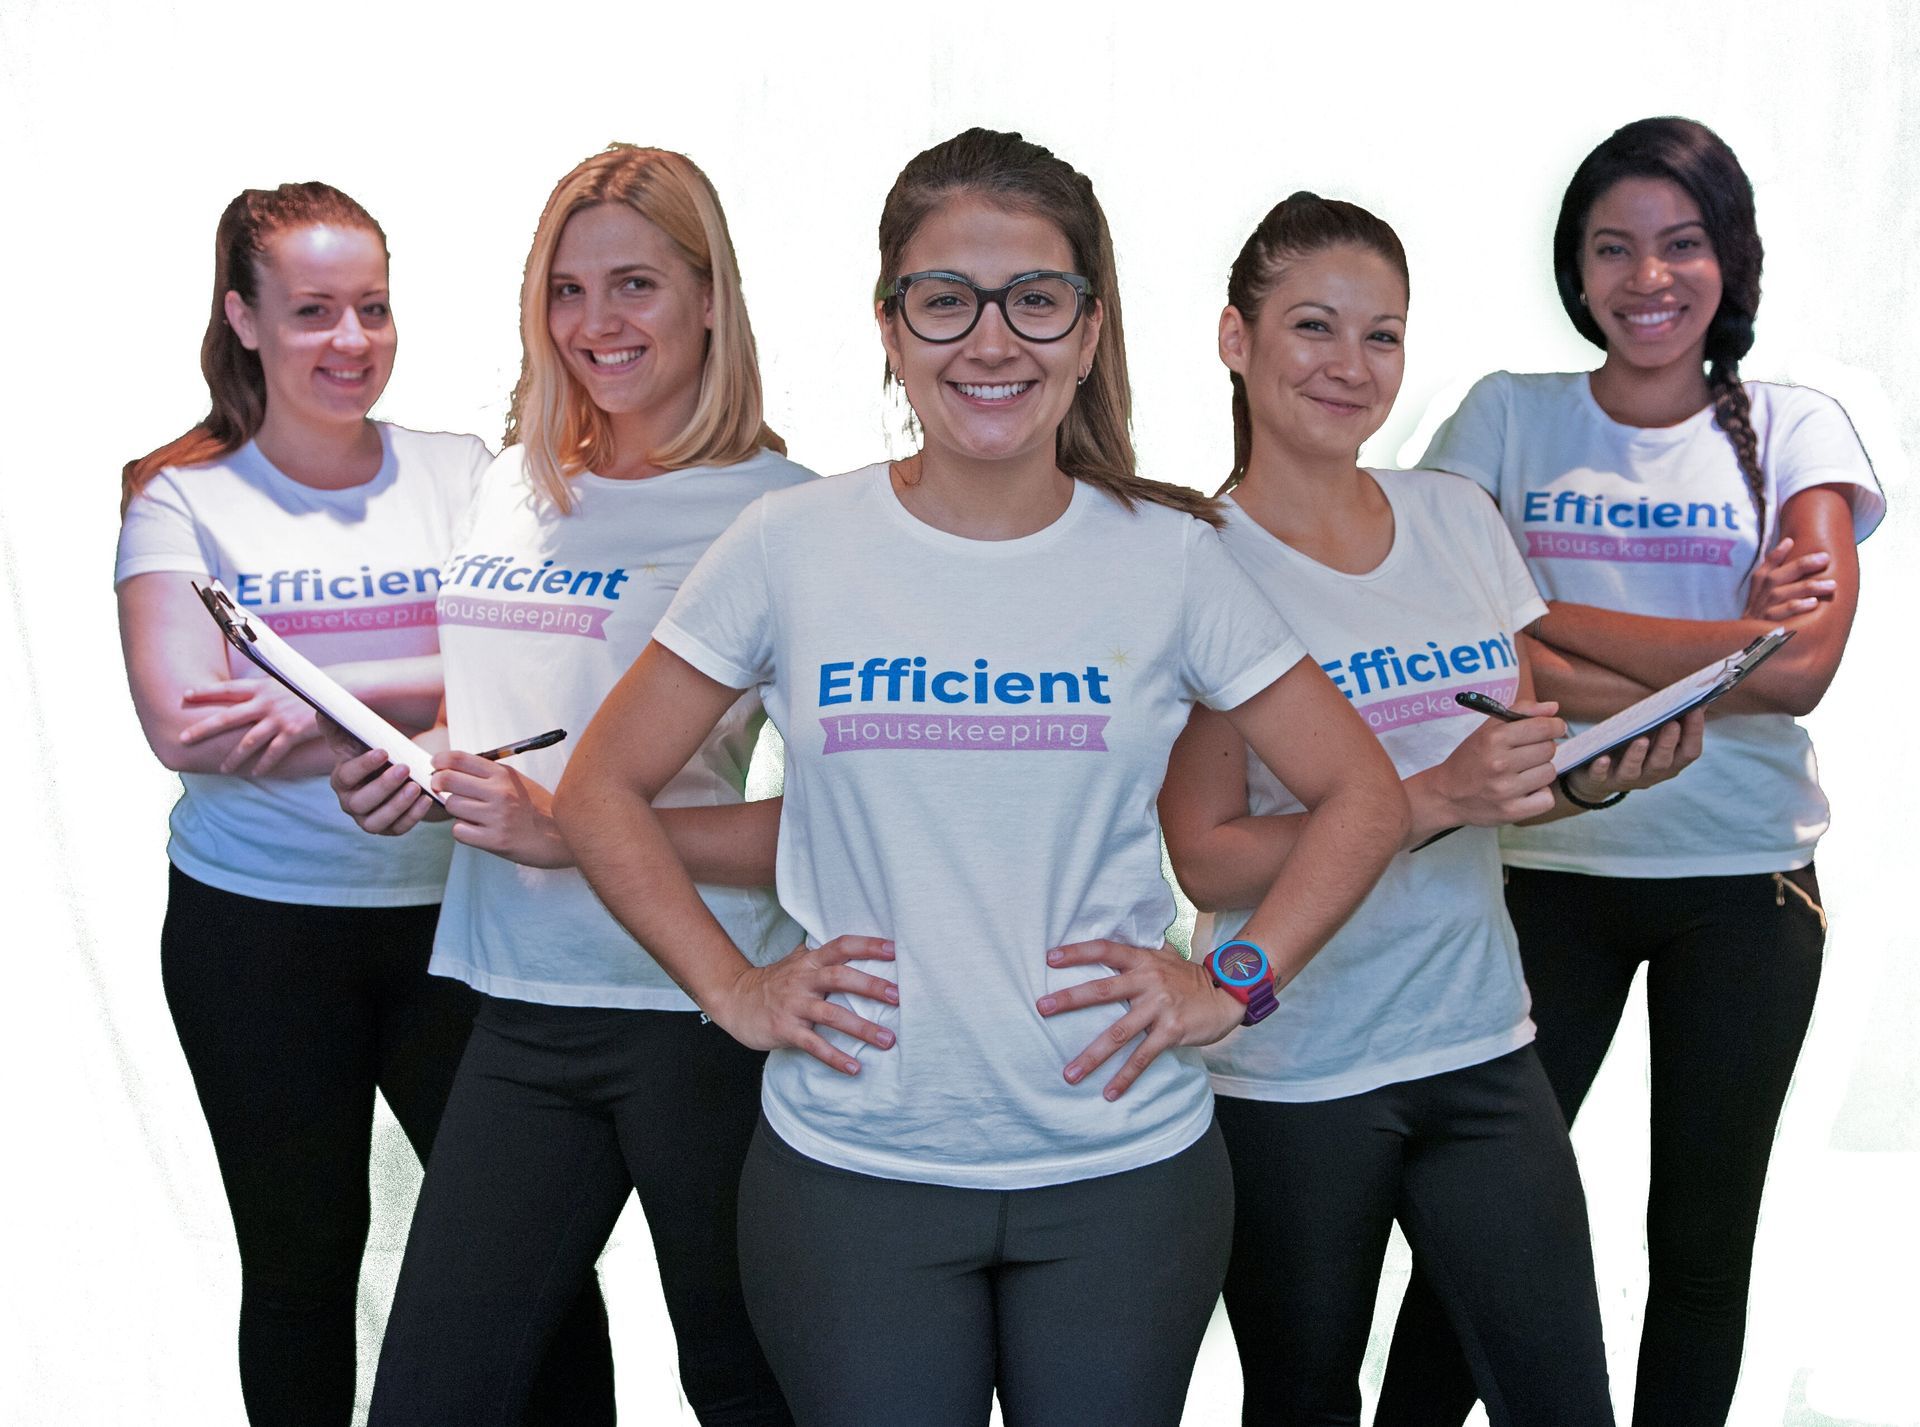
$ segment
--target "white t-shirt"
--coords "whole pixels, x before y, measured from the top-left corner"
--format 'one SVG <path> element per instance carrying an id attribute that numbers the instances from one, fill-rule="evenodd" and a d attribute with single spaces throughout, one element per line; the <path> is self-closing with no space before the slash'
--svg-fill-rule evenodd
<path id="1" fill-rule="evenodd" d="M 713 546 L 657 629 L 655 638 L 711 677 L 736 687 L 759 687 L 787 746 L 786 796 L 778 863 L 779 897 L 816 946 L 842 933 L 893 937 L 897 960 L 855 964 L 899 985 L 900 1007 L 855 999 L 855 1011 L 898 1032 L 887 1052 L 829 1033 L 863 1068 L 850 1078 L 795 1050 L 776 1051 L 768 1063 L 763 1105 L 774 1130 L 803 1153 L 839 1167 L 888 1178 L 999 1190 L 1073 1181 L 1152 1164 L 1190 1145 L 1210 1124 L 1211 1096 L 1196 1052 L 1165 1052 L 1116 1104 L 1101 1095 L 1117 1061 L 1070 1086 L 1061 1072 L 1120 1012 L 1103 1006 L 1042 1019 L 1037 997 L 1106 974 L 1101 967 L 1050 969 L 1048 948 L 1097 937 L 1157 948 L 1175 912 L 1162 872 L 1155 803 L 1171 747 L 1194 700 L 1231 708 L 1267 686 L 1305 655 L 1302 645 L 1202 523 L 1156 504 L 1127 509 L 1077 481 L 1067 511 L 1039 533 L 1000 542 L 965 539 L 927 526 L 904 510 L 882 465 L 763 499 Z"/>
<path id="2" fill-rule="evenodd" d="M 157 572 L 220 580 L 246 608 L 317 665 L 435 654 L 439 565 L 491 454 L 479 438 L 378 424 L 385 454 L 373 480 L 344 490 L 320 490 L 298 483 L 274 467 L 251 442 L 217 462 L 159 472 L 128 508 L 119 540 L 114 581 Z M 399 839 L 370 839 L 342 812 L 326 778 L 256 778 L 188 772 L 171 818 L 170 858 L 185 874 L 221 890 L 271 901 L 332 906 L 428 905 L 440 899 L 452 840 L 444 825 L 422 825 Z M 265 677 L 231 648 L 227 664 L 233 677 Z"/>
<path id="3" fill-rule="evenodd" d="M 1202 1050 L 1217 1093 L 1274 1102 L 1332 1099 L 1484 1062 L 1530 1042 L 1533 1032 L 1515 936 L 1504 907 L 1497 830 L 1468 826 L 1421 850 L 1398 853 L 1363 904 L 1282 993 L 1272 1016 Z M 1433 472 L 1373 471 L 1395 521 L 1392 547 L 1378 566 L 1364 574 L 1343 574 L 1299 553 L 1231 503 L 1226 546 L 1306 642 L 1313 656 L 1374 730 L 1403 779 L 1441 763 L 1484 719 L 1455 703 L 1454 694 L 1472 689 L 1509 703 L 1519 688 L 1514 635 L 1546 611 L 1495 509 L 1471 483 Z M 1256 815 L 1298 813 L 1304 805 L 1249 751 L 1247 762 L 1248 809 Z M 1252 913 L 1246 909 L 1218 913 L 1196 931 L 1195 946 L 1209 949 L 1237 935 Z"/>
<path id="4" fill-rule="evenodd" d="M 1496 372 L 1482 379 L 1436 434 L 1421 464 L 1469 476 L 1494 496 L 1543 594 L 1549 599 L 1685 620 L 1730 620 L 1742 617 L 1753 555 L 1778 539 L 1778 512 L 1795 493 L 1821 485 L 1841 485 L 1851 498 L 1856 540 L 1864 540 L 1884 515 L 1885 503 L 1858 437 L 1838 403 L 1813 389 L 1758 382 L 1746 383 L 1766 486 L 1767 529 L 1756 532 L 1752 504 L 1731 443 L 1714 422 L 1711 406 L 1672 428 L 1637 428 L 1615 422 L 1595 403 L 1586 373 L 1523 375 Z M 1710 722 L 1701 759 L 1672 782 L 1634 794 L 1617 808 L 1540 827 L 1507 829 L 1502 838 L 1504 859 L 1515 866 L 1614 876 L 1669 877 L 1784 871 L 1808 864 L 1829 819 L 1808 736 L 1786 713 L 1717 717 Z"/>
<path id="5" fill-rule="evenodd" d="M 813 480 L 813 473 L 765 448 L 733 466 L 678 469 L 641 480 L 612 480 L 586 473 L 572 480 L 578 504 L 565 515 L 530 489 L 517 446 L 494 462 L 447 562 L 439 602 L 451 747 L 475 752 L 560 727 L 568 740 L 514 757 L 513 767 L 550 790 L 557 786 L 580 736 L 609 691 L 645 647 L 659 618 L 700 556 L 750 502 L 767 492 Z M 555 1005 L 694 1011 L 694 1004 L 601 905 L 577 868 L 529 868 L 475 848 L 455 845 L 430 969 L 497 997 Z M 757 697 L 748 694 L 735 703 L 697 753 L 655 800 L 662 807 L 739 804 L 763 713 Z M 790 952 L 802 937 L 767 889 L 700 888 L 704 901 L 747 956 L 762 963 Z"/>

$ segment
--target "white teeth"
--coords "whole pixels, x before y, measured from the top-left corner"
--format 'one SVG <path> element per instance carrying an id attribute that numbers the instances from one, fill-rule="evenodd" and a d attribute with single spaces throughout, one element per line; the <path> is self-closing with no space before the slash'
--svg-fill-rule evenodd
<path id="1" fill-rule="evenodd" d="M 345 369 L 320 368 L 323 374 L 334 380 L 350 382 L 356 382 L 365 378 L 370 372 L 371 368 Z"/>
<path id="2" fill-rule="evenodd" d="M 1008 399 L 1023 392 L 1035 383 L 1029 382 L 994 385 L 977 385 L 962 383 L 955 383 L 958 390 L 973 399 L 995 401 Z"/>
<path id="3" fill-rule="evenodd" d="M 1649 327 L 1675 320 L 1679 315 L 1679 310 L 1670 308 L 1652 312 L 1623 314 L 1625 320 L 1630 326 Z"/>
<path id="4" fill-rule="evenodd" d="M 643 349 L 633 348 L 609 353 L 590 352 L 589 355 L 594 364 L 604 366 L 624 364 L 638 357 Z"/>

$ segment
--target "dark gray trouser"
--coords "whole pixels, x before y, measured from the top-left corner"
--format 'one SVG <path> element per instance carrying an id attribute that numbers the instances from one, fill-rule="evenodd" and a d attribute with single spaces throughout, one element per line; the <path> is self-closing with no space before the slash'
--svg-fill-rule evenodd
<path id="1" fill-rule="evenodd" d="M 1180 1420 L 1193 1367 L 1225 1271 L 1232 1212 L 1232 1184 L 1217 1128 L 1168 1160 L 1127 1172 L 1062 1185 L 1007 1191 L 956 1188 L 872 1177 L 823 1165 L 786 1146 L 763 1120 L 748 1155 L 739 1201 L 742 1273 L 752 1320 L 801 1427 L 871 1427 L 884 1422 L 926 1427 L 984 1427 L 996 1387 L 1007 1427 L 1174 1427 Z"/>

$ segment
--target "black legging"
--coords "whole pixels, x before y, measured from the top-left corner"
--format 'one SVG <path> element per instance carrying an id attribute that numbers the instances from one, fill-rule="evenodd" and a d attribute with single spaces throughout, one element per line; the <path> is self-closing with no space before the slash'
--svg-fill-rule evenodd
<path id="1" fill-rule="evenodd" d="M 376 1377 L 369 1427 L 492 1427 L 514 1423 L 540 1369 L 551 1375 L 556 1364 L 546 1345 L 565 1328 L 621 1211 L 636 1189 L 651 1232 L 663 1293 L 678 1343 L 681 1389 L 704 1427 L 790 1427 L 791 1417 L 746 1316 L 737 1261 L 736 1204 L 741 1166 L 758 1112 L 763 1053 L 746 1048 L 695 1012 L 539 1005 L 483 996 L 416 1207 Z M 612 1422 L 611 1410 L 564 1419 L 573 1427 Z"/>
<path id="2" fill-rule="evenodd" d="M 173 869 L 162 937 L 162 974 L 167 1000 L 209 1125 L 236 1230 L 241 1260 L 240 1377 L 248 1418 L 257 1427 L 346 1427 L 354 1405 L 356 1291 L 369 1220 L 368 1166 L 376 1086 L 423 1162 L 429 1153 L 478 998 L 470 987 L 425 973 L 439 907 L 339 908 L 267 902 L 211 888 Z M 583 1335 L 570 1340 L 570 1360 L 551 1364 L 553 1410 L 530 1420 L 565 1422 L 597 1372 L 611 1413 L 611 1354 L 596 1293 Z"/>
<path id="3" fill-rule="evenodd" d="M 1216 1110 L 1234 1168 L 1236 1217 L 1225 1299 L 1244 1371 L 1243 1427 L 1354 1427 L 1361 1419 L 1360 1373 L 1391 1224 L 1397 1219 L 1468 1340 L 1494 1427 L 1614 1427 L 1584 1201 L 1566 1126 L 1531 1046 L 1483 1063 L 1331 1100 L 1289 1104 L 1220 1097 Z"/>
<path id="4" fill-rule="evenodd" d="M 1738 1377 L 1755 1231 L 1775 1127 L 1813 1007 L 1825 928 L 1812 866 L 1785 874 L 1631 880 L 1511 868 L 1507 894 L 1533 1002 L 1540 1057 L 1569 1121 L 1576 1113 L 1614 1035 L 1636 967 L 1646 961 L 1651 1061 L 1651 1160 L 1647 1220 L 1649 1287 L 1635 1393 L 1634 1427 L 1717 1427 L 1725 1421 Z M 1461 1356 L 1416 1262 L 1393 1341 L 1377 1422 L 1382 1427 L 1458 1427 L 1475 1398 Z"/>

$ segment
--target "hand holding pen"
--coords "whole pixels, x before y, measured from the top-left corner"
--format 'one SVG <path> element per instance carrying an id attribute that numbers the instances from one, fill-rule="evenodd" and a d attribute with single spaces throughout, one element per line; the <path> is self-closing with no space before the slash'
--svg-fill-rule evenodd
<path id="1" fill-rule="evenodd" d="M 1567 734 L 1565 722 L 1556 716 L 1558 703 L 1537 700 L 1512 709 L 1475 690 L 1455 695 L 1460 705 L 1489 716 L 1431 772 L 1434 791 L 1451 809 L 1448 825 L 1498 826 L 1541 815 L 1554 809 L 1552 763 L 1556 742 Z"/>

